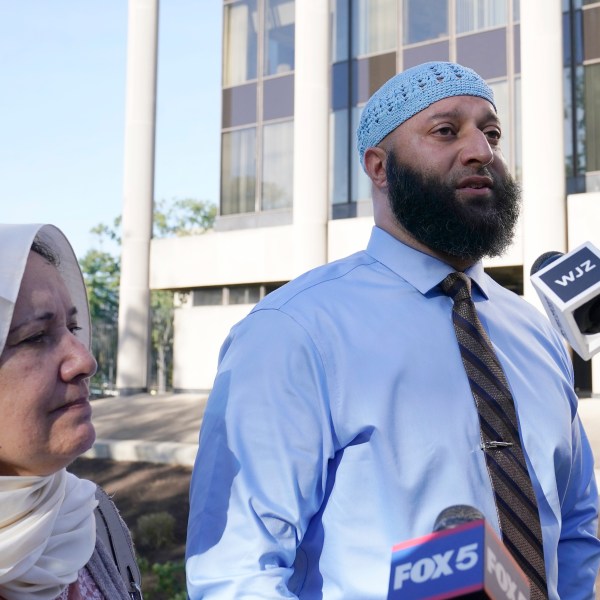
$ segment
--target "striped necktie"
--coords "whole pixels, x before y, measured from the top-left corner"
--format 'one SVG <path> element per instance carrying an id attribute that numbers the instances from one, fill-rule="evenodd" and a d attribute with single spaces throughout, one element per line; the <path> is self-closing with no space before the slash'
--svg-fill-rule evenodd
<path id="1" fill-rule="evenodd" d="M 478 412 L 481 432 L 481 447 L 485 454 L 487 468 L 491 479 L 504 543 L 530 580 L 532 600 L 548 599 L 540 520 L 537 502 L 522 450 L 514 401 L 505 375 L 488 336 L 479 319 L 471 295 L 471 279 L 462 272 L 455 272 L 447 276 L 441 284 L 444 293 L 453 299 L 453 322 L 463 364 L 467 375 Z"/>

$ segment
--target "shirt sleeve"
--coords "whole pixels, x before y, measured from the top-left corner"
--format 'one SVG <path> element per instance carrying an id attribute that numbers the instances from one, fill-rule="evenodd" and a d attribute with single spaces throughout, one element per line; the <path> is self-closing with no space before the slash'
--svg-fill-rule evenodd
<path id="1" fill-rule="evenodd" d="M 600 542 L 598 538 L 598 497 L 594 471 L 594 463 L 591 449 L 578 415 L 576 415 L 572 427 L 572 462 L 570 475 L 561 504 L 562 524 L 558 550 L 558 597 L 573 600 L 595 600 L 594 589 L 600 563 Z"/>
<path id="2" fill-rule="evenodd" d="M 222 348 L 218 372 L 201 428 L 199 449 L 191 484 L 186 564 L 188 591 L 191 600 L 217 598 L 255 599 L 296 598 L 288 587 L 298 546 L 313 515 L 317 512 L 324 495 L 328 460 L 334 455 L 327 387 L 321 356 L 307 332 L 289 316 L 273 308 L 254 312 L 236 326 Z"/>

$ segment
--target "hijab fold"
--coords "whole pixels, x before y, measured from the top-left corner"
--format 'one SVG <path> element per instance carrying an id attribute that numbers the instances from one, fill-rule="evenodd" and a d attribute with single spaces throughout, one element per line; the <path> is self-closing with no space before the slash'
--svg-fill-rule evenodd
<path id="1" fill-rule="evenodd" d="M 92 482 L 80 479 L 63 469 L 58 472 L 46 477 L 26 476 L 0 476 L 0 595 L 8 600 L 54 600 L 67 585 L 77 580 L 78 571 L 89 561 L 95 547 L 95 521 L 93 512 L 97 502 L 95 498 L 96 486 Z"/>

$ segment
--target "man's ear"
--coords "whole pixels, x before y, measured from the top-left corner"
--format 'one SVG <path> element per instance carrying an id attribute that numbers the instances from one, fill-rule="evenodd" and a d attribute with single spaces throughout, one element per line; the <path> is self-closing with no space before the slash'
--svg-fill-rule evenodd
<path id="1" fill-rule="evenodd" d="M 387 187 L 387 176 L 386 171 L 387 153 L 382 147 L 370 147 L 365 151 L 364 160 L 365 170 L 372 181 L 374 186 L 381 190 Z"/>

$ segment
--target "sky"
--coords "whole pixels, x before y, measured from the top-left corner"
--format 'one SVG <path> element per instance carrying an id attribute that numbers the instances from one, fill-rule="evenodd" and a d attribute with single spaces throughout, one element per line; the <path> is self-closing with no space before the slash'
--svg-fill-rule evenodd
<path id="1" fill-rule="evenodd" d="M 99 247 L 98 238 L 89 231 L 100 222 L 110 226 L 122 210 L 127 43 L 127 0 L 0 0 L 0 223 L 52 223 L 64 231 L 80 258 L 92 247 Z M 161 0 L 159 10 L 159 23 L 154 198 L 168 201 L 189 197 L 218 203 L 219 185 L 222 7 L 221 0 Z"/>

